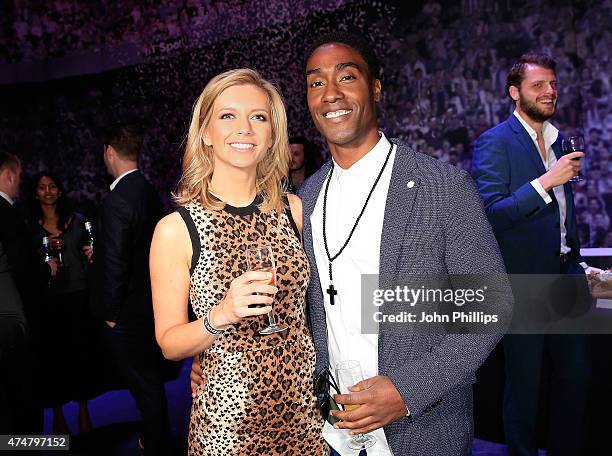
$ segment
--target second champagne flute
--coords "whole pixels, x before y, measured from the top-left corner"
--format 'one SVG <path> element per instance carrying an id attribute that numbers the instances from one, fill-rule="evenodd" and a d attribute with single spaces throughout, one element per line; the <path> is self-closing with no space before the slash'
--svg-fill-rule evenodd
<path id="1" fill-rule="evenodd" d="M 247 262 L 249 270 L 272 272 L 272 277 L 269 284 L 274 286 L 276 283 L 276 270 L 274 258 L 271 246 L 264 246 L 247 249 Z M 285 331 L 289 328 L 287 325 L 278 324 L 272 310 L 267 314 L 269 326 L 259 331 L 260 334 L 267 335 Z"/>
<path id="2" fill-rule="evenodd" d="M 336 370 L 337 382 L 340 388 L 340 394 L 351 394 L 349 388 L 362 381 L 364 377 L 360 363 L 356 360 L 347 360 L 336 364 Z M 346 444 L 351 450 L 360 450 L 370 448 L 376 443 L 376 439 L 372 435 L 366 434 L 360 434 L 350 438 Z M 361 406 L 352 404 L 350 405 L 344 405 L 344 410 L 349 411 L 357 409 Z"/>

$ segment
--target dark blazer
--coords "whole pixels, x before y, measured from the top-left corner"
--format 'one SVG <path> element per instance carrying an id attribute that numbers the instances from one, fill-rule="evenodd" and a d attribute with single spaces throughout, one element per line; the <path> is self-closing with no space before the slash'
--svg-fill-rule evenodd
<path id="1" fill-rule="evenodd" d="M 23 218 L 16 208 L 7 202 L 4 198 L 0 196 L 0 241 L 4 247 L 5 254 L 15 283 L 22 299 L 27 319 L 30 324 L 36 326 L 38 322 L 41 291 L 48 281 L 50 276 L 50 269 L 32 248 L 30 232 Z"/>
<path id="2" fill-rule="evenodd" d="M 500 246 L 508 272 L 525 274 L 534 273 L 552 274 L 560 272 L 559 252 L 560 233 L 559 207 L 552 190 L 549 193 L 553 201 L 548 205 L 533 187 L 530 182 L 546 172 L 539 153 L 529 134 L 515 116 L 511 115 L 507 120 L 482 134 L 475 142 L 473 157 L 473 175 L 484 203 L 486 212 Z M 567 244 L 572 249 L 570 255 L 575 262 L 580 261 L 579 244 L 577 233 L 572 190 L 570 183 L 565 183 L 564 188 L 567 210 L 566 220 L 567 234 Z M 552 147 L 558 159 L 562 154 L 560 147 L 562 136 L 560 135 Z"/>
<path id="3" fill-rule="evenodd" d="M 0 363 L 3 358 L 4 351 L 9 349 L 15 344 L 17 340 L 25 340 L 26 330 L 26 321 L 21 298 L 14 281 L 9 263 L 2 242 L 0 242 L 0 329 Z"/>
<path id="4" fill-rule="evenodd" d="M 139 170 L 124 176 L 103 201 L 99 215 L 94 263 L 94 314 L 104 320 L 127 323 L 144 320 L 152 320 L 153 316 L 149 269 L 149 250 L 155 226 L 163 214 L 163 207 L 160 199 L 154 188 L 144 177 Z"/>
<path id="5" fill-rule="evenodd" d="M 498 248 L 474 184 L 467 173 L 423 154 L 417 153 L 397 140 L 392 140 L 398 145 L 387 197 L 380 250 L 380 273 L 390 277 L 390 282 L 379 283 L 386 288 L 401 283 L 400 274 L 426 275 L 431 274 L 490 274 L 494 277 L 490 291 L 495 298 L 501 319 L 507 318 L 511 310 L 511 294 Z M 388 329 L 381 324 L 378 340 L 378 356 L 379 374 L 388 376 L 401 394 L 411 415 L 385 426 L 384 430 L 393 454 L 406 456 L 429 455 L 464 456 L 470 447 L 473 431 L 472 402 L 472 385 L 475 380 L 475 372 L 498 342 L 502 334 L 473 335 L 415 334 L 408 325 L 403 330 L 397 326 Z M 317 371 L 329 365 L 325 307 L 315 260 L 310 217 L 330 167 L 329 162 L 301 186 L 300 195 L 303 200 L 303 232 L 304 246 L 312 268 L 308 299 L 313 336 L 317 355 Z M 407 187 L 408 181 L 414 181 L 415 186 Z"/>

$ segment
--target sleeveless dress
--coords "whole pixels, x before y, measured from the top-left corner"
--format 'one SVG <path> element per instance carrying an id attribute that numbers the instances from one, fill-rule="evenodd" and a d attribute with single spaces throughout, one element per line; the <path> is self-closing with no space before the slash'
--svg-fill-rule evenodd
<path id="1" fill-rule="evenodd" d="M 305 317 L 305 296 L 310 274 L 308 262 L 296 233 L 295 224 L 288 210 L 280 214 L 273 210 L 264 214 L 258 208 L 262 197 L 258 197 L 248 206 L 239 208 L 227 205 L 220 211 L 206 209 L 197 201 L 178 209 L 189 229 L 193 248 L 190 294 L 191 307 L 195 317 L 201 318 L 225 296 L 232 280 L 248 270 L 246 252 L 250 247 L 271 245 L 276 262 L 277 284 L 278 290 L 272 307 L 278 322 L 290 326 L 286 332 L 269 335 L 258 334 L 268 323 L 266 315 L 245 318 L 218 336 L 210 347 L 199 356 L 206 384 L 198 390 L 192 404 L 188 441 L 188 454 L 193 455 L 325 455 L 328 449 L 321 436 L 323 424 L 313 393 L 313 378 L 315 366 L 315 351 Z"/>

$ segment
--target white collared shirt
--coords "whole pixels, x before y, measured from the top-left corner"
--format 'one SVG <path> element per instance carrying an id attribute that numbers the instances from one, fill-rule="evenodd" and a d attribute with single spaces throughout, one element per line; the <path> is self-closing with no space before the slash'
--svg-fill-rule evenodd
<path id="1" fill-rule="evenodd" d="M 386 201 L 397 147 L 393 146 L 387 165 L 348 244 L 340 256 L 333 261 L 333 283 L 338 293 L 335 297 L 335 305 L 331 305 L 326 291 L 329 285 L 328 261 L 325 250 L 323 236 L 323 200 L 327 179 L 323 185 L 311 218 L 315 258 L 325 303 L 330 367 L 334 367 L 338 362 L 348 360 L 359 360 L 365 379 L 378 375 L 378 336 L 374 334 L 361 334 L 361 274 L 379 274 L 380 246 Z M 337 253 L 346 240 L 387 157 L 391 144 L 383 134 L 374 148 L 348 169 L 343 169 L 335 163 L 327 197 L 326 222 L 326 234 L 331 257 Z M 350 437 L 346 430 L 335 429 L 326 422 L 323 435 L 330 445 L 342 455 L 354 454 L 338 445 Z M 386 456 L 392 454 L 382 428 L 372 432 L 378 443 L 367 450 L 368 456 Z"/>
<path id="2" fill-rule="evenodd" d="M 0 196 L 4 198 L 10 205 L 14 205 L 14 200 L 7 194 L 1 191 L 0 192 Z"/>
<path id="3" fill-rule="evenodd" d="M 114 180 L 110 186 L 110 191 L 113 191 L 121 179 L 127 175 L 136 171 L 138 171 L 138 168 L 134 168 L 125 172 L 119 176 Z"/>
<path id="4" fill-rule="evenodd" d="M 545 161 L 542 156 L 537 141 L 537 133 L 521 116 L 515 109 L 514 114 L 530 136 L 543 163 L 546 171 L 550 170 L 557 162 L 557 158 L 551 145 L 558 139 L 559 130 L 546 120 L 542 126 L 542 134 L 546 150 L 547 160 Z M 571 251 L 566 242 L 567 232 L 566 221 L 567 207 L 563 184 L 553 188 L 553 192 L 559 206 L 560 232 L 560 253 L 565 254 Z M 531 184 L 544 200 L 548 204 L 552 203 L 551 197 L 544 189 L 538 179 L 534 179 Z"/>

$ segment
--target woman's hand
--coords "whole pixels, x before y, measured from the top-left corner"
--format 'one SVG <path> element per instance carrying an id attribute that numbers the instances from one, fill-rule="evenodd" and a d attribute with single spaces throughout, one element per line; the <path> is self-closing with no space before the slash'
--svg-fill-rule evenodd
<path id="1" fill-rule="evenodd" d="M 235 279 L 230 283 L 230 288 L 225 296 L 217 306 L 213 307 L 209 316 L 209 320 L 212 326 L 219 329 L 238 322 L 244 318 L 261 315 L 269 313 L 272 309 L 273 296 L 277 292 L 277 288 L 269 284 L 273 277 L 271 272 L 257 271 L 248 271 Z M 265 305 L 262 307 L 248 307 L 252 305 Z"/>
<path id="2" fill-rule="evenodd" d="M 93 248 L 94 247 L 87 245 L 82 247 L 84 248 L 82 249 L 89 263 L 93 263 Z"/>

